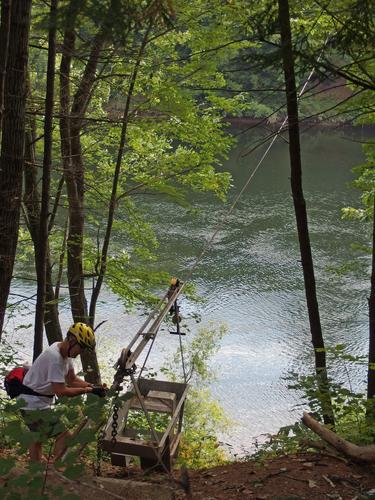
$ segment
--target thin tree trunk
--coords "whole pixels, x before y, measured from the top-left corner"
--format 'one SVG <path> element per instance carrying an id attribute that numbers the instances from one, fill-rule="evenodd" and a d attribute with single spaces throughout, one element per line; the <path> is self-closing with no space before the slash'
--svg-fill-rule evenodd
<path id="1" fill-rule="evenodd" d="M 31 122 L 30 127 L 31 129 L 26 132 L 24 182 L 24 193 L 23 200 L 27 211 L 28 227 L 34 246 L 34 253 L 36 258 L 37 252 L 37 248 L 39 241 L 40 201 L 37 186 L 37 168 L 35 164 L 34 140 L 35 136 L 33 129 L 33 123 Z M 49 252 L 47 252 L 46 275 L 46 303 L 44 320 L 47 338 L 49 345 L 57 341 L 61 341 L 62 337 L 57 304 L 55 298 L 55 293 L 52 284 L 52 265 L 51 267 Z M 31 120 L 35 120 L 33 116 Z"/>
<path id="2" fill-rule="evenodd" d="M 373 210 L 372 247 L 372 262 L 371 287 L 369 301 L 369 357 L 367 389 L 367 397 L 369 402 L 369 406 L 367 412 L 368 415 L 375 419 L 375 197 L 374 200 Z"/>
<path id="3" fill-rule="evenodd" d="M 56 281 L 55 291 L 55 295 L 54 297 L 55 301 L 59 301 L 61 283 L 63 271 L 64 261 L 66 246 L 67 239 L 68 223 L 68 219 L 66 219 L 64 230 L 63 237 L 62 245 L 59 257 L 59 264 Z"/>
<path id="4" fill-rule="evenodd" d="M 289 5 L 288 0 L 278 0 L 279 10 L 279 18 L 281 34 L 281 43 L 286 92 L 287 107 L 289 127 L 289 147 L 291 170 L 291 184 L 298 234 L 305 288 L 310 327 L 315 357 L 315 366 L 320 390 L 324 422 L 328 424 L 334 424 L 334 418 L 329 391 L 326 364 L 326 359 L 317 298 L 313 263 L 309 235 L 306 205 L 303 193 L 298 110 L 297 90 L 296 89 L 290 23 Z"/>
<path id="5" fill-rule="evenodd" d="M 33 361 L 41 354 L 43 348 L 43 330 L 45 310 L 46 294 L 46 269 L 48 250 L 49 205 L 51 172 L 52 152 L 52 138 L 54 95 L 55 68 L 56 48 L 56 19 L 58 0 L 52 0 L 50 11 L 50 22 L 48 42 L 47 82 L 45 108 L 44 137 L 44 150 L 41 205 L 39 228 L 39 238 L 38 251 L 36 256 L 37 284 L 37 297 L 35 319 Z"/>
<path id="6" fill-rule="evenodd" d="M 0 340 L 2 332 L 6 307 L 10 288 L 18 239 L 18 233 L 22 191 L 22 178 L 24 162 L 25 115 L 26 93 L 26 81 L 28 58 L 28 47 L 31 7 L 31 0 L 13 0 L 11 10 L 11 19 L 9 35 L 9 44 L 7 70 L 5 80 L 5 98 L 7 106 L 3 116 L 3 122 L 0 164 L 0 302 Z"/>
<path id="7" fill-rule="evenodd" d="M 113 179 L 111 196 L 109 206 L 106 231 L 104 238 L 100 259 L 99 275 L 91 296 L 89 316 L 90 316 L 90 323 L 93 327 L 95 321 L 96 306 L 106 272 L 108 253 L 112 229 L 116 204 L 117 191 L 121 168 L 122 160 L 124 154 L 129 115 L 130 105 L 139 68 L 147 42 L 148 37 L 152 24 L 151 22 L 142 41 L 139 53 L 131 78 L 123 115 L 122 126 L 120 141 Z"/>
<path id="8" fill-rule="evenodd" d="M 86 299 L 79 294 L 84 294 L 83 286 L 81 286 L 83 272 L 80 266 L 80 250 L 82 245 L 78 242 L 74 243 L 75 238 L 73 234 L 83 232 L 83 223 L 82 219 L 83 209 L 79 200 L 72 161 L 71 140 L 70 99 L 70 75 L 72 56 L 75 46 L 75 36 L 74 29 L 77 12 L 73 1 L 71 2 L 67 22 L 69 25 L 65 31 L 60 68 L 60 130 L 61 150 L 64 174 L 69 204 L 68 269 L 68 279 L 71 301 L 72 315 L 75 321 L 84 321 L 85 313 L 82 309 L 81 304 Z"/>
<path id="9" fill-rule="evenodd" d="M 8 54 L 9 38 L 10 20 L 11 6 L 11 0 L 1 0 L 1 13 L 0 36 L 0 134 L 1 134 L 3 114 L 4 110 L 4 87 L 6 71 Z"/>
<path id="10" fill-rule="evenodd" d="M 61 111 L 60 130 L 64 172 L 67 189 L 69 208 L 69 226 L 67 242 L 67 257 L 68 281 L 73 321 L 89 322 L 88 318 L 87 303 L 84 289 L 83 262 L 82 258 L 84 227 L 84 170 L 80 138 L 82 122 L 89 100 L 92 87 L 95 80 L 95 76 L 101 50 L 105 41 L 104 33 L 98 33 L 93 42 L 89 59 L 79 86 L 74 98 L 71 110 L 69 110 L 70 102 L 70 72 L 72 55 L 75 43 L 75 36 L 73 31 L 74 23 L 70 18 L 69 27 L 64 34 L 64 42 L 60 70 L 60 91 Z M 100 383 L 100 371 L 95 352 L 86 352 L 81 357 L 86 380 L 96 383 Z"/>
<path id="11" fill-rule="evenodd" d="M 68 245 L 68 281 L 74 321 L 89 322 L 84 286 L 82 253 L 83 247 L 84 225 L 84 168 L 80 136 L 83 118 L 87 107 L 91 90 L 95 80 L 95 75 L 100 53 L 105 39 L 103 34 L 99 33 L 93 41 L 90 56 L 80 83 L 74 98 L 70 114 L 70 140 L 71 162 L 73 178 L 68 179 L 74 181 L 74 197 L 69 198 L 69 222 Z"/>

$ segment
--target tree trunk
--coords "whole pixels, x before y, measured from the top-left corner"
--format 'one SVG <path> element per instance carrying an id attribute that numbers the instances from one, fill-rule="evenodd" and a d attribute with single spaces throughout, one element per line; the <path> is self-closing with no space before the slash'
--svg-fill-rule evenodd
<path id="1" fill-rule="evenodd" d="M 291 170 L 291 185 L 297 226 L 305 289 L 311 334 L 315 357 L 315 365 L 319 386 L 324 420 L 325 424 L 334 424 L 334 418 L 329 391 L 326 364 L 326 357 L 320 319 L 316 289 L 314 272 L 309 235 L 306 205 L 303 193 L 298 110 L 298 103 L 295 79 L 290 22 L 289 5 L 288 0 L 279 0 L 279 18 L 281 34 L 281 44 L 286 93 L 287 108 L 289 127 L 289 147 Z"/>
<path id="2" fill-rule="evenodd" d="M 1 0 L 1 13 L 0 36 L 0 134 L 1 134 L 3 114 L 4 110 L 4 88 L 5 78 L 7 63 L 8 54 L 9 38 L 10 20 L 11 6 L 11 0 Z"/>
<path id="3" fill-rule="evenodd" d="M 26 92 L 26 81 L 28 58 L 28 47 L 31 7 L 31 0 L 16 0 L 12 1 L 7 71 L 5 79 L 5 100 L 7 104 L 3 117 L 3 124 L 0 163 L 0 301 L 0 340 L 3 327 L 6 307 L 10 288 L 17 245 L 22 189 L 22 178 L 24 162 L 25 114 Z"/>
<path id="4" fill-rule="evenodd" d="M 37 255 L 37 248 L 39 241 L 40 201 L 37 186 L 37 168 L 35 165 L 35 157 L 34 148 L 35 134 L 33 131 L 33 124 L 30 119 L 30 130 L 26 131 L 25 151 L 24 188 L 24 193 L 23 200 L 27 211 L 28 227 L 34 246 L 34 254 Z M 44 320 L 47 338 L 49 345 L 57 341 L 62 341 L 62 334 L 59 319 L 58 306 L 55 300 L 55 293 L 52 284 L 52 268 L 49 255 L 47 251 L 46 276 L 46 303 Z"/>
<path id="5" fill-rule="evenodd" d="M 68 281 L 73 321 L 89 322 L 84 286 L 84 276 L 82 255 L 83 247 L 84 225 L 84 170 L 80 138 L 82 122 L 89 101 L 91 90 L 95 80 L 95 76 L 100 54 L 105 40 L 103 33 L 99 33 L 93 40 L 90 56 L 80 83 L 77 90 L 70 111 L 70 72 L 72 55 L 75 43 L 75 35 L 72 29 L 74 23 L 70 18 L 69 27 L 65 32 L 60 71 L 60 93 L 61 111 L 60 128 L 64 173 L 67 189 L 69 209 L 69 226 L 67 242 L 67 263 Z M 95 383 L 100 383 L 100 371 L 95 352 L 84 352 L 81 357 L 86 380 Z"/>
<path id="6" fill-rule="evenodd" d="M 68 266 L 68 280 L 71 302 L 72 316 L 75 321 L 85 321 L 87 314 L 87 306 L 85 306 L 85 300 L 83 281 L 83 273 L 81 255 L 82 244 L 81 237 L 83 233 L 83 207 L 80 202 L 78 194 L 72 160 L 71 139 L 70 98 L 70 75 L 72 55 L 75 47 L 75 37 L 74 28 L 77 11 L 71 1 L 68 21 L 69 25 L 64 34 L 64 38 L 60 68 L 60 131 L 61 149 L 64 174 L 69 204 L 68 256 L 67 254 Z"/>
<path id="7" fill-rule="evenodd" d="M 368 415 L 375 419 L 375 197 L 374 199 L 373 211 L 372 246 L 372 262 L 371 287 L 369 301 L 369 357 L 367 389 L 367 396 L 369 404 L 367 412 Z"/>
<path id="8" fill-rule="evenodd" d="M 52 133 L 53 119 L 54 97 L 55 63 L 56 51 L 56 15 L 58 0 L 52 0 L 50 11 L 50 23 L 48 41 L 48 53 L 45 110 L 44 135 L 44 150 L 41 205 L 39 227 L 39 243 L 37 247 L 36 261 L 37 279 L 37 296 L 34 333 L 34 342 L 33 361 L 41 354 L 43 348 L 43 330 L 45 310 L 46 294 L 46 275 L 48 248 L 49 206 L 52 153 Z"/>
<path id="9" fill-rule="evenodd" d="M 70 114 L 70 141 L 71 161 L 73 176 L 68 179 L 74 182 L 75 188 L 70 190 L 75 195 L 69 198 L 69 218 L 68 249 L 68 280 L 74 321 L 89 322 L 87 303 L 84 288 L 82 253 L 83 247 L 84 225 L 84 167 L 80 135 L 81 135 L 82 121 L 86 111 L 92 87 L 94 83 L 96 70 L 99 58 L 105 39 L 103 33 L 99 33 L 93 41 L 89 58 L 82 78 L 74 98 Z"/>

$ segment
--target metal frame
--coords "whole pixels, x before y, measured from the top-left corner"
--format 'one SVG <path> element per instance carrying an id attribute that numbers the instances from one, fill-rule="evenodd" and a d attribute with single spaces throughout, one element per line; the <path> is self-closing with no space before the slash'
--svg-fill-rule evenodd
<path id="1" fill-rule="evenodd" d="M 172 460 L 177 456 L 182 426 L 183 412 L 188 388 L 187 384 L 139 378 L 135 380 L 134 374 L 136 361 L 147 345 L 150 340 L 154 341 L 156 336 L 163 321 L 172 308 L 176 307 L 178 313 L 177 299 L 184 287 L 184 283 L 176 279 L 143 324 L 126 348 L 123 349 L 115 367 L 117 369 L 111 389 L 117 393 L 121 392 L 123 380 L 126 376 L 131 378 L 131 386 L 128 391 L 129 397 L 123 404 L 116 408 L 108 420 L 101 443 L 102 449 L 110 452 L 113 465 L 127 465 L 129 455 L 140 456 L 142 468 L 152 468 L 160 466 L 166 471 L 170 470 Z M 150 432 L 150 439 L 136 439 L 136 430 L 126 426 L 128 416 L 130 409 L 142 409 L 147 420 Z M 149 412 L 159 412 L 171 414 L 170 420 L 164 433 L 157 433 L 153 427 Z M 166 394 L 174 395 L 176 405 L 169 409 L 165 403 L 155 404 L 151 396 L 153 391 Z M 116 422 L 113 417 L 115 412 Z M 116 431 L 112 432 L 115 427 Z"/>
<path id="2" fill-rule="evenodd" d="M 112 387 L 115 391 L 120 387 L 124 377 L 129 375 L 134 372 L 134 365 L 139 356 L 143 351 L 150 340 L 154 339 L 158 332 L 161 324 L 181 293 L 184 287 L 184 283 L 176 279 L 176 284 L 171 286 L 155 308 L 150 314 L 126 348 L 123 349 L 119 358 L 115 366 L 117 369 Z"/>

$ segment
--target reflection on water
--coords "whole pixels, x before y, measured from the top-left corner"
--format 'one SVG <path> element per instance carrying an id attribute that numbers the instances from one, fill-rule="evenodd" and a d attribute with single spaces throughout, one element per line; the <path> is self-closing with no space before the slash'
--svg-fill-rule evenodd
<path id="1" fill-rule="evenodd" d="M 289 183 L 288 145 L 279 139 L 212 246 L 193 274 L 192 280 L 204 300 L 203 304 L 193 304 L 184 298 L 182 306 L 183 313 L 197 312 L 201 314 L 203 325 L 212 320 L 226 323 L 228 332 L 213 362 L 218 374 L 218 381 L 212 388 L 215 395 L 238 424 L 225 440 L 237 449 L 250 449 L 253 438 L 263 433 L 272 432 L 301 416 L 301 408 L 293 410 L 294 405 L 300 402 L 297 394 L 288 391 L 283 377 L 290 370 L 312 370 L 312 354 L 305 302 L 303 282 Z M 355 354 L 365 353 L 367 348 L 367 297 L 369 285 L 367 276 L 357 274 L 337 275 L 329 272 L 327 267 L 341 265 L 354 257 L 349 246 L 354 242 L 367 243 L 366 227 L 340 220 L 340 207 L 357 202 L 358 194 L 348 186 L 352 176 L 350 169 L 363 161 L 360 145 L 341 133 L 324 131 L 306 134 L 302 137 L 303 181 L 306 196 L 323 331 L 327 344 L 347 343 Z M 210 236 L 228 209 L 209 195 L 194 194 L 193 205 L 200 209 L 200 215 L 193 215 L 165 200 L 145 199 L 143 204 L 153 215 L 161 242 L 159 253 L 159 265 L 183 279 L 187 274 L 202 246 L 205 238 Z M 109 320 L 99 331 L 99 349 L 102 366 L 114 362 L 120 348 L 127 343 L 142 320 L 139 316 L 124 315 L 120 303 L 107 291 L 104 296 L 107 305 L 99 307 L 98 321 Z M 225 167 L 233 173 L 234 186 L 230 196 L 229 204 L 255 166 L 262 151 L 248 157 L 243 157 L 251 138 L 245 134 Z M 151 357 L 151 365 L 158 367 L 178 346 L 178 338 L 161 332 Z M 366 373 L 357 369 L 351 382 L 362 386 Z M 187 320 L 193 336 L 198 327 L 192 320 Z M 69 318 L 62 313 L 64 322 L 69 323 Z"/>
<path id="2" fill-rule="evenodd" d="M 206 303 L 198 307 L 204 322 L 214 320 L 227 323 L 229 331 L 214 362 L 219 374 L 219 381 L 212 389 L 239 425 L 225 440 L 236 446 L 251 447 L 251 437 L 275 430 L 301 416 L 301 408 L 292 412 L 293 406 L 299 402 L 298 395 L 287 390 L 286 383 L 282 378 L 290 370 L 312 370 L 312 355 L 297 237 L 289 181 L 288 148 L 284 141 L 278 141 L 265 161 L 192 278 Z M 365 227 L 340 220 L 340 208 L 356 202 L 359 194 L 348 186 L 352 178 L 351 168 L 364 160 L 360 145 L 339 133 L 326 132 L 304 135 L 302 139 L 303 180 L 309 216 L 310 231 L 324 335 L 328 344 L 347 343 L 355 354 L 365 353 L 367 346 L 367 296 L 369 283 L 364 275 L 334 275 L 326 268 L 341 265 L 353 258 L 350 246 L 354 242 L 366 243 L 368 237 Z M 156 209 L 162 251 L 159 259 L 176 275 L 186 276 L 206 237 L 210 236 L 228 209 L 207 195 L 196 195 L 193 202 L 203 211 L 197 219 L 190 217 L 181 209 L 173 209 L 173 218 L 166 216 L 173 208 L 162 202 Z M 234 186 L 229 205 L 248 177 L 262 153 L 249 157 L 242 157 L 248 138 L 243 138 L 228 163 L 234 179 Z M 352 382 L 361 385 L 366 375 L 356 369 Z"/>

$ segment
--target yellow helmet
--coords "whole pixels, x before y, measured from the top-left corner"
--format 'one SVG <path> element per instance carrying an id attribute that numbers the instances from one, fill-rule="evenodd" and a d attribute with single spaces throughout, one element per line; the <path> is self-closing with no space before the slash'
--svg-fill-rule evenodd
<path id="1" fill-rule="evenodd" d="M 94 350 L 96 345 L 95 336 L 93 331 L 91 327 L 81 322 L 74 323 L 69 329 L 68 333 L 74 336 L 81 347 L 91 349 L 89 350 Z"/>

